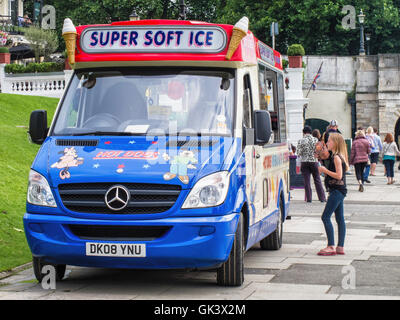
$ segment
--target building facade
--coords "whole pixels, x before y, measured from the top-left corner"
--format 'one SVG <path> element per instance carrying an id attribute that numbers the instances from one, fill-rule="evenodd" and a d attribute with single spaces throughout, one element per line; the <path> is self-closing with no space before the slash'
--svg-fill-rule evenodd
<path id="1" fill-rule="evenodd" d="M 329 56 L 307 56 L 303 58 L 306 65 L 304 73 L 303 93 L 310 100 L 305 112 L 305 120 L 316 119 L 323 121 L 338 120 L 340 129 L 346 138 L 351 138 L 357 128 L 370 126 L 377 127 L 382 138 L 389 132 L 395 135 L 396 142 L 399 143 L 400 131 L 400 54 L 380 54 L 372 56 L 339 57 Z M 321 75 L 317 82 L 317 90 L 308 90 L 322 62 Z"/>

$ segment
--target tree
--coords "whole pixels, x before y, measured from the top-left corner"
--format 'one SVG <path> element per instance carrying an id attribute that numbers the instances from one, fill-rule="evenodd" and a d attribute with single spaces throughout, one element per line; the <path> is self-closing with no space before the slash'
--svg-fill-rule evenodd
<path id="1" fill-rule="evenodd" d="M 342 20 L 344 16 L 341 9 L 346 5 L 353 5 L 356 10 L 356 16 L 361 8 L 366 16 L 365 29 L 372 31 L 371 44 L 371 54 L 400 51 L 400 36 L 398 30 L 400 20 L 399 16 L 400 2 L 395 0 L 308 0 L 299 1 L 295 0 L 268 0 L 261 2 L 254 0 L 243 1 L 239 0 L 227 0 L 226 8 L 220 17 L 223 22 L 233 24 L 244 15 L 249 16 L 250 28 L 260 40 L 270 44 L 269 26 L 273 21 L 278 22 L 280 27 L 280 33 L 276 40 L 276 47 L 278 51 L 285 52 L 290 44 L 301 43 L 306 50 L 306 54 L 325 55 L 351 55 L 358 54 L 359 46 L 359 23 L 355 20 L 355 29 L 346 30 L 342 26 Z"/>
<path id="2" fill-rule="evenodd" d="M 359 50 L 359 24 L 355 15 L 355 29 L 346 30 L 342 25 L 342 20 L 345 15 L 341 12 L 345 5 L 353 5 L 357 16 L 361 8 L 366 16 L 365 29 L 372 33 L 370 44 L 370 54 L 400 52 L 400 35 L 398 31 L 400 24 L 400 0 L 394 0 L 278 0 L 184 0 L 188 8 L 187 19 L 221 23 L 235 24 L 241 17 L 246 15 L 250 22 L 250 30 L 262 41 L 268 44 L 272 43 L 270 35 L 270 26 L 272 22 L 278 22 L 280 27 L 280 33 L 276 40 L 276 47 L 278 51 L 286 53 L 288 46 L 294 43 L 299 43 L 303 45 L 307 54 L 322 55 L 357 55 Z M 127 20 L 134 8 L 141 19 L 179 19 L 179 0 L 55 0 L 46 2 L 56 7 L 56 24 L 60 45 L 59 50 L 63 50 L 65 45 L 61 37 L 61 31 L 64 19 L 69 16 L 76 25 L 109 23 L 115 21 Z M 24 0 L 24 7 L 32 11 L 34 0 Z"/>
<path id="3" fill-rule="evenodd" d="M 40 63 L 40 57 L 43 56 L 45 61 L 48 59 L 49 55 L 57 50 L 58 46 L 58 38 L 56 32 L 52 30 L 46 30 L 36 27 L 30 27 L 25 31 L 25 35 L 26 39 L 30 42 L 30 45 L 35 54 L 35 61 Z"/>

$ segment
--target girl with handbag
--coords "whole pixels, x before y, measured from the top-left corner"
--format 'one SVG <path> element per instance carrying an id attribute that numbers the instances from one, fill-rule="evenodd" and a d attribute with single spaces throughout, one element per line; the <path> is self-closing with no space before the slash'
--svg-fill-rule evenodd
<path id="1" fill-rule="evenodd" d="M 344 217 L 344 208 L 343 203 L 347 192 L 345 172 L 349 169 L 346 144 L 341 134 L 337 133 L 331 133 L 328 138 L 327 147 L 330 152 L 330 155 L 328 167 L 322 166 L 319 167 L 319 172 L 325 174 L 325 184 L 327 185 L 329 194 L 325 208 L 321 217 L 326 231 L 328 242 L 327 247 L 319 251 L 317 255 L 327 256 L 339 254 L 344 254 L 343 248 L 344 244 L 346 229 Z M 331 219 L 333 212 L 335 213 L 335 218 L 338 225 L 338 246 L 334 249 L 334 231 Z"/>

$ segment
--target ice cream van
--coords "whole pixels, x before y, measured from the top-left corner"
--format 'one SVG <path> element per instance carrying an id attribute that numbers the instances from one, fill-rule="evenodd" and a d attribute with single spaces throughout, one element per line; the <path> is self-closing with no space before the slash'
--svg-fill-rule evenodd
<path id="1" fill-rule="evenodd" d="M 62 279 L 67 265 L 109 268 L 158 269 L 216 269 L 217 283 L 224 286 L 239 286 L 243 284 L 245 252 L 259 243 L 262 250 L 278 250 L 282 245 L 282 228 L 289 211 L 289 150 L 286 139 L 287 132 L 282 62 L 280 54 L 257 39 L 248 29 L 248 20 L 245 16 L 235 26 L 194 21 L 153 20 L 125 21 L 102 25 L 74 26 L 70 19 L 65 19 L 63 32 L 73 73 L 48 129 L 46 111 L 38 110 L 31 113 L 29 129 L 31 141 L 41 145 L 30 171 L 24 225 L 27 241 L 32 252 L 35 275 L 40 282 L 43 278 L 42 267 L 49 264 L 55 268 L 58 279 Z"/>

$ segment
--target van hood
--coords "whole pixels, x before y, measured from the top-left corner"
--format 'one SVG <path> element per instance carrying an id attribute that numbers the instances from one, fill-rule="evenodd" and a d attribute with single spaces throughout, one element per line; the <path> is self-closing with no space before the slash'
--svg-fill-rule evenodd
<path id="1" fill-rule="evenodd" d="M 185 137 L 153 137 L 137 136 L 75 137 L 48 137 L 42 147 L 42 152 L 47 152 L 48 159 L 47 172 L 49 183 L 52 187 L 56 187 L 60 184 L 69 183 L 93 183 L 100 182 L 173 184 L 180 185 L 184 189 L 190 189 L 199 178 L 220 170 L 231 147 L 234 139 L 230 137 Z"/>

